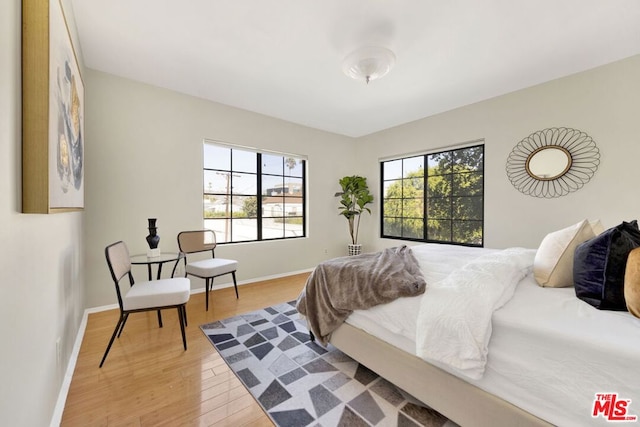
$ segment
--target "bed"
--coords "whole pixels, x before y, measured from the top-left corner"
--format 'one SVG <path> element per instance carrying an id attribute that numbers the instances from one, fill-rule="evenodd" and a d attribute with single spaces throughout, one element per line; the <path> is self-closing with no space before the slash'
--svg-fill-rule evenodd
<path id="1" fill-rule="evenodd" d="M 524 250 L 519 255 L 526 268 L 518 268 L 522 274 L 513 276 L 513 287 L 501 292 L 495 303 L 497 309 L 491 311 L 485 350 L 480 339 L 478 352 L 481 368 L 466 369 L 437 357 L 430 359 L 419 348 L 425 345 L 421 337 L 424 319 L 421 309 L 427 298 L 433 298 L 454 272 L 487 257 L 504 251 L 448 245 L 424 244 L 411 247 L 427 282 L 426 293 L 416 296 L 399 298 L 391 302 L 353 311 L 339 327 L 330 333 L 330 343 L 455 422 L 463 426 L 537 426 L 552 425 L 567 426 L 608 425 L 610 420 L 635 421 L 640 412 L 640 320 L 626 311 L 600 311 L 578 299 L 573 288 L 543 288 L 535 281 L 531 269 L 536 250 Z M 615 413 L 605 409 L 612 396 L 627 403 L 624 411 Z M 594 415 L 594 405 L 598 398 L 598 409 Z"/>

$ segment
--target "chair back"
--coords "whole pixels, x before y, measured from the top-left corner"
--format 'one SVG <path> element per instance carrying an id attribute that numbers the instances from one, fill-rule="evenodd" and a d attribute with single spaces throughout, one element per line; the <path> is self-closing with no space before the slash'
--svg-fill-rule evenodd
<path id="1" fill-rule="evenodd" d="M 215 232 L 212 230 L 196 230 L 192 231 L 184 231 L 179 233 L 177 237 L 179 249 L 183 253 L 187 254 L 199 252 L 209 251 L 213 252 L 216 246 L 216 241 Z"/>
<path id="2" fill-rule="evenodd" d="M 130 287 L 134 282 L 133 277 L 131 274 L 131 265 L 129 253 L 127 246 L 123 241 L 119 241 L 110 245 L 105 248 L 105 255 L 110 272 L 115 285 L 119 307 L 122 312 L 123 308 L 123 304 L 119 281 L 125 276 L 128 276 Z"/>
<path id="3" fill-rule="evenodd" d="M 127 246 L 122 240 L 106 247 L 105 254 L 107 262 L 112 278 L 116 284 L 126 275 L 130 273 L 131 269 L 131 265 L 129 253 Z"/>

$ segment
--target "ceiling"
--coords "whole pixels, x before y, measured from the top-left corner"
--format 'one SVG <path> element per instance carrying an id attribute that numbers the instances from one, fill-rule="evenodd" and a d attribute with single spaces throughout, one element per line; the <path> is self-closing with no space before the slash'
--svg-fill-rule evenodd
<path id="1" fill-rule="evenodd" d="M 87 67 L 330 132 L 357 137 L 625 58 L 640 53 L 640 0 L 223 0 L 71 0 L 84 61 Z M 370 45 L 387 47 L 396 54 L 396 65 L 387 76 L 369 83 L 351 79 L 342 72 L 342 59 L 356 48 Z"/>

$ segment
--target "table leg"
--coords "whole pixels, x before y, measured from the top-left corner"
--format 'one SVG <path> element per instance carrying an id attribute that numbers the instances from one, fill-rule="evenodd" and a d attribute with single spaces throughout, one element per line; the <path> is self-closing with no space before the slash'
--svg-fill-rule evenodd
<path id="1" fill-rule="evenodd" d="M 157 310 L 158 323 L 160 328 L 164 327 L 163 326 L 161 314 L 161 310 Z M 162 263 L 159 263 L 158 265 L 157 280 L 160 280 L 161 276 Z M 152 279 L 152 273 L 151 264 L 148 264 L 148 273 L 149 281 L 153 280 Z"/>
<path id="2" fill-rule="evenodd" d="M 152 269 L 151 264 L 147 264 L 148 274 L 148 280 L 151 281 L 152 279 Z"/>

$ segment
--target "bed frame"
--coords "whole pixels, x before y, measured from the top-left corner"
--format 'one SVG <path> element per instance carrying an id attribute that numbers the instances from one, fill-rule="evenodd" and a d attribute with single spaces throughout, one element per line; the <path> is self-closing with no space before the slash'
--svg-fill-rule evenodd
<path id="1" fill-rule="evenodd" d="M 373 336 L 344 322 L 339 328 L 332 332 L 330 342 L 340 350 L 427 405 L 462 426 L 477 426 L 481 427 L 510 426 L 528 427 L 533 426 L 551 426 L 553 425 L 459 378 Z"/>

